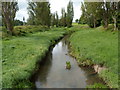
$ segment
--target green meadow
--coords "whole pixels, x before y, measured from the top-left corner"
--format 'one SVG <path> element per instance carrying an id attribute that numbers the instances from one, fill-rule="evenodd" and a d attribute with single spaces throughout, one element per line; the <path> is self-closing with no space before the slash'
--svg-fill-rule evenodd
<path id="1" fill-rule="evenodd" d="M 32 34 L 26 34 L 26 36 L 20 36 L 14 37 L 16 36 L 3 38 L 2 43 L 2 72 L 3 84 L 3 88 L 9 88 L 20 87 L 27 88 L 31 86 L 33 85 L 29 82 L 30 75 L 31 76 L 37 68 L 37 62 L 41 60 L 41 59 L 47 54 L 45 53 L 49 51 L 49 47 L 54 44 L 55 44 L 55 39 L 56 41 L 65 35 L 63 34 L 66 34 L 66 31 L 62 28 L 55 28 L 50 30 L 42 32 L 35 32 Z"/>
<path id="2" fill-rule="evenodd" d="M 39 26 L 35 27 L 36 26 L 19 26 L 15 27 L 15 34 L 14 36 L 10 36 L 5 33 L 3 28 L 2 37 L 2 82 L 3 88 L 30 88 L 35 86 L 30 82 L 30 78 L 38 68 L 38 64 L 37 63 L 41 61 L 49 50 L 50 46 L 54 45 L 60 38 L 64 37 L 65 34 L 70 34 L 70 32 L 73 32 L 69 38 L 71 53 L 74 56 L 80 61 L 90 60 L 95 64 L 101 64 L 107 68 L 107 70 L 102 71 L 98 76 L 102 77 L 108 87 L 114 88 L 118 87 L 118 36 L 118 31 L 112 31 L 112 29 L 110 26 L 107 31 L 101 26 L 97 28 L 94 29 L 90 28 L 86 25 L 79 25 L 74 23 L 72 28 L 51 28 L 51 29 Z M 100 84 L 96 84 L 88 87 L 94 88 L 95 87 L 105 87 Z"/>
<path id="3" fill-rule="evenodd" d="M 110 28 L 107 30 L 106 31 L 103 27 L 99 27 L 95 29 L 89 28 L 79 28 L 79 31 L 76 32 L 71 35 L 69 41 L 70 41 L 71 49 L 71 54 L 77 58 L 77 60 L 81 61 L 90 60 L 95 64 L 99 64 L 104 66 L 108 69 L 103 71 L 102 71 L 99 76 L 103 78 L 103 79 L 107 84 L 109 87 L 114 88 L 118 87 L 118 31 L 112 31 L 112 29 Z"/>

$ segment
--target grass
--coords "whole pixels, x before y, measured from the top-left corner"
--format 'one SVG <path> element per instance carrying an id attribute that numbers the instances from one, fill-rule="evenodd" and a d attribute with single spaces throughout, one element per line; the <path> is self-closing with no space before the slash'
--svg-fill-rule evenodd
<path id="1" fill-rule="evenodd" d="M 113 88 L 117 88 L 118 86 L 118 31 L 115 31 L 111 32 L 111 30 L 106 30 L 106 31 L 102 28 L 100 27 L 95 29 L 85 28 L 78 28 L 80 29 L 76 32 L 72 34 L 69 40 L 70 40 L 71 50 L 72 50 L 71 54 L 75 56 L 77 59 L 82 61 L 83 60 L 90 60 L 96 64 L 102 64 L 108 68 L 108 70 L 101 72 L 100 76 L 104 79 L 109 87 Z"/>
<path id="2" fill-rule="evenodd" d="M 41 60 L 45 56 L 46 52 L 50 49 L 48 48 L 55 43 L 55 40 L 57 40 L 61 37 L 63 37 L 66 32 L 67 31 L 62 28 L 54 28 L 54 30 L 52 30 L 41 32 L 36 32 L 32 34 L 28 34 L 27 36 L 17 37 L 15 37 L 15 36 L 8 39 L 3 39 L 2 42 L 3 43 L 2 48 L 2 70 L 3 68 L 2 76 L 3 80 L 2 81 L 3 88 L 17 88 L 15 87 L 24 88 L 29 88 L 33 86 L 29 81 L 29 79 L 32 74 L 37 68 L 36 63 Z"/>
<path id="3" fill-rule="evenodd" d="M 106 86 L 100 83 L 96 83 L 93 85 L 88 85 L 87 88 L 88 90 L 91 89 L 92 90 L 94 88 L 96 90 L 104 88 L 104 90 L 108 90 Z"/>

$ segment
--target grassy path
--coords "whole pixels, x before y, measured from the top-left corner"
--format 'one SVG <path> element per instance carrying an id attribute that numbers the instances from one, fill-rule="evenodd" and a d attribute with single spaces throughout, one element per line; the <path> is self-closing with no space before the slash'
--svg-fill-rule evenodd
<path id="1" fill-rule="evenodd" d="M 55 40 L 57 40 L 61 37 L 63 37 L 66 32 L 66 30 L 60 29 L 59 28 L 56 30 L 51 30 L 43 32 L 37 32 L 33 34 L 30 34 L 26 36 L 18 37 L 12 37 L 11 39 L 7 40 L 3 40 L 2 53 L 2 66 L 3 70 L 2 74 L 3 80 L 3 88 L 15 88 L 13 87 L 28 88 L 30 86 L 32 86 L 28 79 L 30 79 L 29 78 L 36 68 L 36 62 L 41 60 L 45 55 L 46 52 L 48 51 L 49 47 L 55 43 Z"/>
<path id="2" fill-rule="evenodd" d="M 92 29 L 88 28 L 86 29 L 78 29 L 80 30 L 76 32 L 71 35 L 70 40 L 72 51 L 71 53 L 76 57 L 77 57 L 78 60 L 85 60 L 89 59 L 90 60 L 96 64 L 102 64 L 108 68 L 108 70 L 106 70 L 100 73 L 100 75 L 105 81 L 108 85 L 109 87 L 114 88 L 118 87 L 118 31 L 111 32 L 110 30 L 106 31 L 101 29 L 102 28 Z"/>

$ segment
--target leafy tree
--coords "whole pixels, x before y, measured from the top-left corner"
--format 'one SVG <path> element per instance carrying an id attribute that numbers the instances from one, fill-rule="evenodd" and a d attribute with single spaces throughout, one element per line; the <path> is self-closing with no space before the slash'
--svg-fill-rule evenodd
<path id="1" fill-rule="evenodd" d="M 51 26 L 54 26 L 56 24 L 55 19 L 55 14 L 53 14 L 55 13 L 51 14 Z"/>
<path id="2" fill-rule="evenodd" d="M 110 2 L 111 8 L 110 6 L 112 18 L 114 23 L 114 30 L 118 30 L 118 23 L 120 19 L 119 16 L 120 10 L 119 6 L 120 8 L 120 2 L 111 2 L 113 1 Z"/>
<path id="3" fill-rule="evenodd" d="M 84 3 L 81 3 L 81 6 L 82 14 L 79 20 L 79 23 L 82 24 L 87 24 L 87 17 L 86 8 Z"/>
<path id="4" fill-rule="evenodd" d="M 62 15 L 60 21 L 60 25 L 66 27 L 67 26 L 66 21 L 66 13 L 64 8 L 62 8 L 61 11 Z"/>
<path id="5" fill-rule="evenodd" d="M 77 23 L 79 23 L 79 20 L 77 19 L 74 21 Z"/>
<path id="6" fill-rule="evenodd" d="M 69 2 L 67 6 L 67 15 L 66 19 L 67 27 L 71 27 L 72 25 L 73 18 L 74 16 L 73 3 L 74 2 L 70 1 Z"/>
<path id="7" fill-rule="evenodd" d="M 36 15 L 35 10 L 36 6 L 35 2 L 28 2 L 28 9 L 27 7 L 28 11 L 29 17 L 27 21 L 27 24 L 31 25 L 35 25 L 35 17 Z"/>
<path id="8" fill-rule="evenodd" d="M 100 11 L 101 11 L 102 3 L 100 2 L 86 2 L 83 4 L 86 4 L 85 8 L 86 6 L 86 12 L 87 18 L 88 22 L 87 20 L 89 26 L 91 27 L 95 27 L 94 28 L 98 26 L 100 22 L 97 22 L 100 20 L 101 16 Z"/>
<path id="9" fill-rule="evenodd" d="M 38 25 L 43 25 L 44 26 L 45 25 L 49 27 L 50 27 L 51 17 L 50 9 L 50 5 L 49 2 L 37 2 L 36 5 L 37 5 L 35 9 L 36 16 L 36 20 L 34 21 L 36 21 Z"/>
<path id="10" fill-rule="evenodd" d="M 19 26 L 23 25 L 23 22 L 19 20 L 15 20 L 14 22 L 14 26 Z"/>
<path id="11" fill-rule="evenodd" d="M 55 22 L 57 28 L 59 25 L 59 17 L 57 12 L 56 10 L 55 17 Z"/>
<path id="12" fill-rule="evenodd" d="M 29 15 L 28 24 L 35 25 L 33 24 L 37 25 L 41 25 L 50 27 L 51 23 L 51 19 L 50 6 L 49 2 L 29 2 L 29 6 L 28 9 Z"/>
<path id="13" fill-rule="evenodd" d="M 103 7 L 101 11 L 102 17 L 101 15 L 102 19 L 102 25 L 105 27 L 103 28 L 108 28 L 109 20 L 111 16 L 110 15 L 110 2 L 104 1 L 102 4 Z"/>
<path id="14" fill-rule="evenodd" d="M 16 13 L 18 9 L 18 5 L 17 1 L 13 0 L 15 1 L 11 0 L 10 2 L 2 2 L 2 18 L 5 26 L 10 34 L 13 35 L 14 33 L 13 32 L 14 24 L 14 20 Z"/>

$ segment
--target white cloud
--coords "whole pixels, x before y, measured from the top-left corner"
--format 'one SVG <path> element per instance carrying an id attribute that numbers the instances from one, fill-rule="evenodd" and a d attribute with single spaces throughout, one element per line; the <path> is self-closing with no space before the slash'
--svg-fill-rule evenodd
<path id="1" fill-rule="evenodd" d="M 18 4 L 19 10 L 16 14 L 16 18 L 14 19 L 18 19 L 22 21 L 23 21 L 23 17 L 25 17 L 25 20 L 26 22 L 29 16 L 28 15 L 27 6 L 28 8 L 27 0 L 18 0 Z"/>
<path id="2" fill-rule="evenodd" d="M 61 8 L 65 8 L 66 11 L 67 9 L 67 5 L 69 1 L 70 0 L 49 0 L 51 5 L 51 12 L 53 13 L 57 11 L 59 16 L 61 16 Z M 71 0 L 73 1 L 74 11 L 74 17 L 73 21 L 75 21 L 75 19 L 79 19 L 82 13 L 80 8 L 81 6 L 81 2 L 84 0 Z"/>

